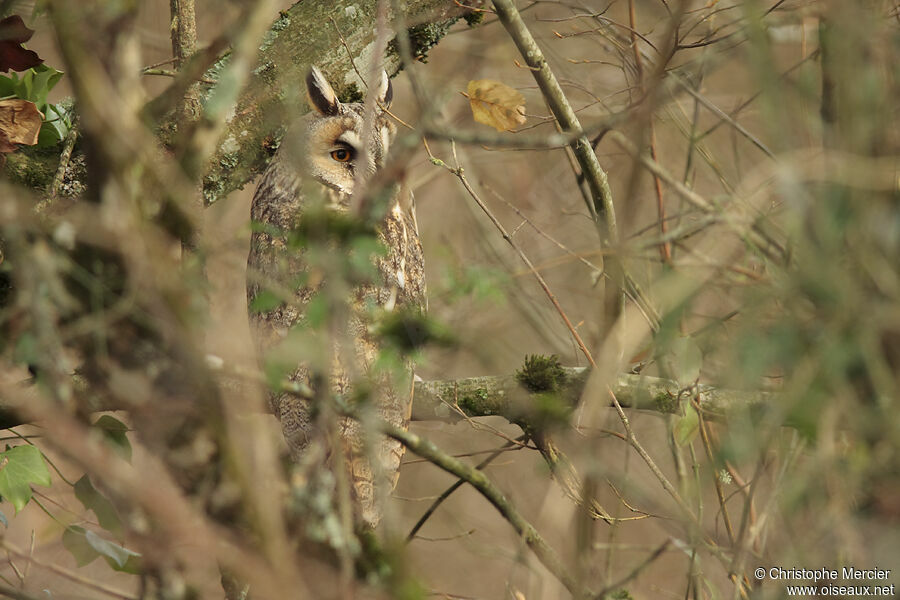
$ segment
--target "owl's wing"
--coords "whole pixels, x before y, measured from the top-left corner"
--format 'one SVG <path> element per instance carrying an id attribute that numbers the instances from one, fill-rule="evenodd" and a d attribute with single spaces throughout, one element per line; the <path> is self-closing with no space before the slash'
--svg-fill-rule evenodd
<path id="1" fill-rule="evenodd" d="M 290 287 L 290 281 L 305 269 L 300 253 L 290 253 L 286 236 L 278 232 L 288 232 L 296 226 L 302 201 L 301 192 L 301 178 L 295 171 L 284 166 L 278 154 L 258 182 L 251 205 L 252 232 L 247 269 L 247 292 L 251 329 L 258 351 L 263 353 L 284 336 L 299 317 L 298 303 L 303 298 L 295 298 L 298 302 L 268 310 L 258 311 L 254 310 L 256 300 L 265 289 L 274 290 L 278 295 L 291 296 L 295 293 Z"/>

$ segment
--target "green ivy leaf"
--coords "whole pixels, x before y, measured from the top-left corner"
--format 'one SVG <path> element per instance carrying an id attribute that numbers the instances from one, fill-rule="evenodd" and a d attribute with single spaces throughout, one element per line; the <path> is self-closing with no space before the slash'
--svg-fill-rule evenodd
<path id="1" fill-rule="evenodd" d="M 47 109 L 47 98 L 50 91 L 59 81 L 64 74 L 49 66 L 43 64 L 31 69 L 33 73 L 32 82 L 32 97 L 27 99 L 35 103 L 39 109 L 45 114 L 45 118 L 50 118 Z"/>
<path id="2" fill-rule="evenodd" d="M 116 452 L 118 454 L 127 461 L 130 462 L 132 457 L 132 447 L 127 437 L 127 433 L 129 429 L 127 425 L 115 418 L 109 415 L 103 415 L 94 423 L 94 427 L 101 430 L 105 438 Z"/>
<path id="3" fill-rule="evenodd" d="M 24 72 L 19 80 L 16 84 L 15 89 L 16 96 L 21 99 L 32 101 L 34 72 L 33 69 L 29 69 Z"/>
<path id="4" fill-rule="evenodd" d="M 16 74 L 12 72 L 12 76 L 0 76 L 0 98 L 7 97 L 15 96 L 15 86 L 18 80 Z"/>
<path id="5" fill-rule="evenodd" d="M 122 535 L 122 524 L 118 514 L 113 504 L 94 487 L 87 474 L 85 474 L 74 484 L 74 490 L 76 497 L 83 505 L 85 509 L 93 511 L 96 516 L 101 527 L 120 539 Z"/>
<path id="6" fill-rule="evenodd" d="M 65 137 L 65 133 L 60 130 L 60 120 L 55 120 L 53 121 L 44 121 L 41 126 L 35 146 L 39 148 L 45 148 L 54 146 L 60 142 Z"/>
<path id="7" fill-rule="evenodd" d="M 88 565 L 101 555 L 87 542 L 85 535 L 86 530 L 79 526 L 69 526 L 64 531 L 62 537 L 63 546 L 70 552 L 75 559 L 78 567 L 82 567 Z"/>
<path id="8" fill-rule="evenodd" d="M 40 148 L 53 146 L 57 144 L 67 136 L 70 129 L 70 116 L 66 108 L 60 105 L 49 104 L 45 113 L 45 118 L 40 130 L 36 147 Z"/>
<path id="9" fill-rule="evenodd" d="M 675 425 L 674 432 L 676 441 L 679 445 L 683 446 L 691 443 L 696 436 L 699 430 L 699 415 L 692 406 L 688 406 L 684 415 L 678 418 Z"/>
<path id="10" fill-rule="evenodd" d="M 110 562 L 110 566 L 117 570 L 123 569 L 131 557 L 137 557 L 141 555 L 119 545 L 102 538 L 92 531 L 87 530 L 84 535 L 87 542 L 91 547 Z"/>
<path id="11" fill-rule="evenodd" d="M 46 486 L 51 486 L 50 473 L 39 450 L 32 445 L 24 444 L 10 449 L 0 454 L 0 495 L 12 503 L 17 514 L 28 502 L 32 496 L 31 483 Z"/>
<path id="12" fill-rule="evenodd" d="M 139 559 L 141 555 L 122 546 L 104 539 L 92 531 L 79 526 L 70 526 L 63 532 L 62 541 L 64 546 L 74 557 L 78 566 L 83 567 L 93 562 L 97 557 L 102 556 L 114 570 L 135 573 L 139 571 Z"/>

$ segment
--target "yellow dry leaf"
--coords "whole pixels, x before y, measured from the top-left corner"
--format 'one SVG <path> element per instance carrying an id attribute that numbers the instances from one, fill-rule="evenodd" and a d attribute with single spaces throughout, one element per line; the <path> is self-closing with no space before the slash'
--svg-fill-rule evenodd
<path id="1" fill-rule="evenodd" d="M 467 95 L 475 121 L 493 127 L 498 131 L 509 131 L 526 122 L 525 111 L 525 100 L 522 94 L 516 90 L 498 81 L 484 79 L 469 81 L 467 89 Z"/>
<path id="2" fill-rule="evenodd" d="M 43 116 L 33 102 L 19 99 L 0 100 L 0 139 L 3 143 L 0 152 L 9 152 L 16 149 L 13 144 L 36 145 L 43 118 Z"/>

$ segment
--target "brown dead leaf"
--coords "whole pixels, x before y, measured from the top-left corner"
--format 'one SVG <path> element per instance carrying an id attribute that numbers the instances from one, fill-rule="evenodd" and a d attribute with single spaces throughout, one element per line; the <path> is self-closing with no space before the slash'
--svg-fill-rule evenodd
<path id="1" fill-rule="evenodd" d="M 498 131 L 509 131 L 526 122 L 524 96 L 516 90 L 498 81 L 483 79 L 485 80 L 473 80 L 468 83 L 466 95 L 469 99 L 471 108 L 475 121 L 493 127 Z"/>
<path id="2" fill-rule="evenodd" d="M 22 44 L 30 39 L 35 32 L 26 27 L 21 17 L 16 14 L 0 20 L 0 72 L 15 71 L 24 71 L 40 64 L 44 61 L 33 51 L 25 49 Z"/>
<path id="3" fill-rule="evenodd" d="M 33 102 L 19 99 L 0 100 L 0 153 L 7 153 L 16 150 L 15 144 L 33 145 L 37 143 L 38 137 L 43 119 L 43 115 Z"/>

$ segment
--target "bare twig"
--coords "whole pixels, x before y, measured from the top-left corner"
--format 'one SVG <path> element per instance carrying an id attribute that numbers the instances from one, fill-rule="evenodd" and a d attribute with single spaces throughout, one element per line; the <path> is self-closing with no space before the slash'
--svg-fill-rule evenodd
<path id="1" fill-rule="evenodd" d="M 90 578 L 85 577 L 77 572 L 71 571 L 53 563 L 46 563 L 38 560 L 31 554 L 20 549 L 6 539 L 1 539 L 0 545 L 4 550 L 41 568 L 46 569 L 54 573 L 88 588 L 108 595 L 126 600 L 137 600 L 137 597 L 129 593 L 111 587 L 105 584 Z"/>
<path id="2" fill-rule="evenodd" d="M 521 248 L 513 239 L 496 217 L 474 190 L 465 175 L 462 167 L 458 165 L 451 167 L 439 159 L 433 159 L 434 164 L 445 168 L 458 178 L 467 192 L 499 231 L 501 235 L 519 256 L 533 274 L 535 278 L 561 318 L 581 351 L 592 366 L 596 366 L 590 351 L 562 308 L 554 293 L 550 289 L 543 277 L 535 267 Z"/>
<path id="3" fill-rule="evenodd" d="M 607 175 L 600 165 L 587 137 L 583 132 L 579 121 L 537 43 L 526 26 L 511 0 L 494 0 L 493 4 L 501 21 L 518 48 L 555 116 L 565 131 L 582 133 L 571 144 L 576 157 L 589 185 L 593 202 L 588 208 L 603 229 L 604 243 L 615 243 L 617 236 L 614 205 Z"/>
<path id="4" fill-rule="evenodd" d="M 407 536 L 407 542 L 411 541 L 415 538 L 417 533 L 443 502 L 466 482 L 462 479 L 459 479 L 448 488 L 437 498 L 433 502 L 412 528 Z M 491 454 L 476 465 L 475 469 L 480 470 L 488 465 L 507 450 L 515 445 L 511 442 L 508 442 L 500 448 L 491 452 Z M 526 441 L 528 436 L 524 435 L 517 438 L 517 441 Z"/>
<path id="5" fill-rule="evenodd" d="M 532 525 L 524 518 L 500 490 L 478 469 L 465 464 L 437 448 L 433 443 L 399 427 L 383 422 L 381 426 L 383 432 L 404 444 L 409 450 L 422 457 L 427 459 L 440 468 L 464 480 L 471 485 L 489 501 L 512 526 L 543 565 L 576 597 L 582 597 L 586 591 L 580 589 L 555 552 Z"/>
<path id="6" fill-rule="evenodd" d="M 196 20 L 194 0 L 170 0 L 170 14 L 171 18 L 170 29 L 172 52 L 174 60 L 173 65 L 176 71 L 180 70 L 185 60 L 195 52 L 197 44 Z M 181 126 L 194 119 L 200 112 L 200 93 L 199 86 L 195 83 L 188 87 L 178 104 L 176 108 L 177 120 Z"/>

